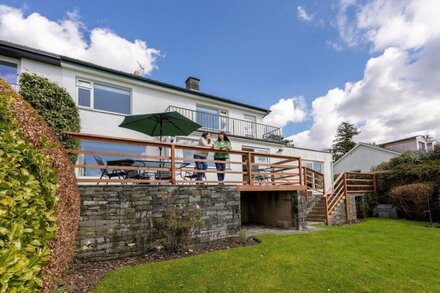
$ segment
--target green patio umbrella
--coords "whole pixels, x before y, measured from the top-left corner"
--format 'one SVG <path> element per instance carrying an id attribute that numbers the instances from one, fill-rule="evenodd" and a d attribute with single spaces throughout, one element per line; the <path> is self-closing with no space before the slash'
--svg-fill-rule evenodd
<path id="1" fill-rule="evenodd" d="M 119 126 L 125 128 L 133 130 L 152 136 L 159 136 L 162 142 L 162 136 L 190 135 L 194 131 L 202 127 L 201 125 L 187 118 L 179 113 L 175 111 L 173 112 L 166 112 L 147 114 L 135 115 L 127 116 Z M 161 147 L 160 152 L 161 154 Z"/>

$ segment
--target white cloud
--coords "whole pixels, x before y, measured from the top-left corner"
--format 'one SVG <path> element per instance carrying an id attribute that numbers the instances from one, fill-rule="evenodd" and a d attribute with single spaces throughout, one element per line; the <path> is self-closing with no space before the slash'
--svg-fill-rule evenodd
<path id="1" fill-rule="evenodd" d="M 342 51 L 343 49 L 342 45 L 336 42 L 335 42 L 328 40 L 327 39 L 326 44 L 327 47 L 332 49 L 336 51 Z"/>
<path id="2" fill-rule="evenodd" d="M 306 119 L 306 105 L 305 101 L 303 97 L 292 97 L 294 98 L 281 99 L 275 104 L 270 107 L 271 113 L 264 118 L 264 123 L 278 127 L 282 127 L 286 126 L 290 122 L 300 122 Z"/>
<path id="3" fill-rule="evenodd" d="M 130 41 L 121 37 L 107 28 L 93 28 L 89 31 L 79 19 L 79 15 L 77 11 L 67 13 L 67 18 L 55 21 L 49 19 L 44 16 L 34 12 L 28 15 L 24 14 L 23 10 L 4 5 L 0 5 L 0 39 L 75 58 L 123 71 L 132 73 L 140 68 L 139 63 L 144 69 L 144 74 L 149 74 L 156 68 L 155 61 L 160 54 L 157 49 L 149 48 L 145 41 L 140 40 Z"/>
<path id="4" fill-rule="evenodd" d="M 362 5 L 353 0 L 340 2 L 340 12 L 337 18 L 340 35 L 349 47 L 367 42 L 377 56 L 370 59 L 365 66 L 363 79 L 355 82 L 348 82 L 343 89 L 336 88 L 329 91 L 325 96 L 319 97 L 313 101 L 311 113 L 313 120 L 312 127 L 308 130 L 289 137 L 294 140 L 295 145 L 322 148 L 330 146 L 338 124 L 343 121 L 349 121 L 356 124 L 361 131 L 358 141 L 379 142 L 417 134 L 429 134 L 440 138 L 440 70 L 440 18 L 440 2 L 428 0 L 374 0 Z"/>
<path id="5" fill-rule="evenodd" d="M 298 6 L 297 9 L 297 16 L 299 20 L 309 22 L 313 20 L 313 15 L 310 15 L 306 10 L 304 6 Z"/>

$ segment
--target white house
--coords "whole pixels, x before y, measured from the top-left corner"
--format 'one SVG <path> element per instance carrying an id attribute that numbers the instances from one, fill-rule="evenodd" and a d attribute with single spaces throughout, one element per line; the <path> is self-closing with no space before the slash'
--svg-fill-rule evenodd
<path id="1" fill-rule="evenodd" d="M 372 167 L 376 166 L 383 162 L 388 161 L 392 158 L 396 156 L 400 155 L 400 153 L 382 148 L 377 146 L 364 143 L 359 143 L 345 154 L 333 164 L 333 169 L 335 175 L 339 174 L 343 172 L 370 172 Z"/>
<path id="2" fill-rule="evenodd" d="M 331 154 L 324 151 L 285 146 L 278 140 L 281 136 L 281 129 L 263 123 L 263 119 L 270 111 L 262 108 L 242 103 L 236 100 L 228 99 L 204 93 L 199 88 L 199 79 L 188 77 L 185 88 L 157 81 L 140 76 L 119 71 L 63 56 L 38 50 L 0 40 L 0 76 L 17 88 L 19 73 L 28 72 L 44 76 L 65 88 L 72 96 L 79 109 L 81 121 L 81 132 L 86 133 L 132 138 L 147 139 L 145 135 L 133 131 L 118 127 L 126 115 L 141 114 L 168 111 L 177 111 L 202 125 L 204 129 L 214 132 L 223 131 L 229 134 L 234 149 L 274 154 L 280 154 L 302 157 L 304 165 L 322 172 L 326 175 L 326 185 L 331 186 L 332 172 Z M 153 152 L 142 147 L 83 141 L 82 145 L 83 149 L 140 153 Z M 188 137 L 174 137 L 176 143 L 196 143 L 201 133 L 196 132 Z M 97 175 L 98 170 L 88 170 L 79 176 L 92 176 Z M 190 158 L 193 154 L 182 154 Z M 267 158 L 261 158 L 264 162 Z"/>
<path id="3" fill-rule="evenodd" d="M 433 138 L 428 135 L 419 135 L 397 140 L 384 143 L 378 145 L 383 148 L 401 153 L 408 151 L 429 151 L 434 150 L 435 145 L 436 145 L 440 142 Z"/>

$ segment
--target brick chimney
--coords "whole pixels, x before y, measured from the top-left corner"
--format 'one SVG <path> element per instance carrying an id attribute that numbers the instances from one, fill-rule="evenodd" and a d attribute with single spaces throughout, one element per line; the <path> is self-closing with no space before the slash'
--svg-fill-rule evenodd
<path id="1" fill-rule="evenodd" d="M 187 78 L 185 82 L 186 84 L 186 89 L 188 90 L 199 91 L 199 85 L 200 79 L 193 77 L 191 77 L 191 76 Z"/>

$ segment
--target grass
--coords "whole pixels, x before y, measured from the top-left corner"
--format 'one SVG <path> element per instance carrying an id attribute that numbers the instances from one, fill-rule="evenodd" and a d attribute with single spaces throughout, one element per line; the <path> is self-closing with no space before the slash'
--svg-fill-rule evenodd
<path id="1" fill-rule="evenodd" d="M 266 235 L 259 237 L 263 242 L 259 245 L 234 249 L 174 260 L 148 264 L 116 270 L 106 275 L 95 288 L 94 292 L 267 292 L 275 291 L 282 292 L 440 292 L 440 229 L 431 229 L 423 227 L 424 223 L 396 220 L 370 219 L 360 224 L 342 227 L 332 227 L 327 230 L 314 233 L 280 236 Z"/>

